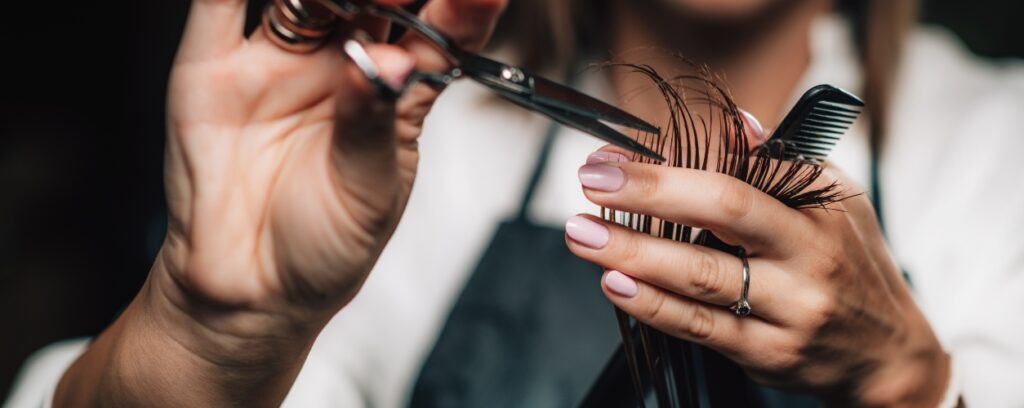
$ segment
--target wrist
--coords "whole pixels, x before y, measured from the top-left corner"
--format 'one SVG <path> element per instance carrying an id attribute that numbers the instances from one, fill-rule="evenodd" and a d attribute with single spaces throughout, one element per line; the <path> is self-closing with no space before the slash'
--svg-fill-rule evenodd
<path id="1" fill-rule="evenodd" d="M 893 363 L 878 372 L 862 385 L 858 393 L 862 406 L 893 407 L 938 407 L 949 385 L 951 368 L 949 355 L 939 349 L 936 353 L 920 354 L 905 360 L 901 363 Z"/>
<path id="2" fill-rule="evenodd" d="M 298 373 L 317 333 L 293 331 L 272 335 L 262 328 L 259 321 L 241 311 L 191 303 L 189 307 L 211 310 L 183 310 L 167 292 L 172 290 L 157 283 L 162 278 L 157 266 L 140 292 L 120 317 L 92 343 L 86 353 L 69 368 L 60 382 L 54 397 L 54 406 L 83 405 L 90 406 L 163 406 L 276 406 L 282 401 Z"/>
<path id="3" fill-rule="evenodd" d="M 881 355 L 874 368 L 852 386 L 846 397 L 831 401 L 830 406 L 899 407 L 937 407 L 942 400 L 949 385 L 951 370 L 951 358 L 942 348 L 929 327 L 925 322 L 920 330 L 912 331 L 904 340 L 892 347 L 890 352 Z"/>
<path id="4" fill-rule="evenodd" d="M 294 316 L 302 312 L 290 311 L 286 308 L 252 304 L 231 305 L 213 301 L 183 287 L 166 269 L 166 264 L 158 260 L 153 272 L 133 304 L 137 309 L 139 331 L 156 338 L 146 341 L 166 341 L 200 360 L 212 365 L 257 371 L 262 367 L 275 367 L 305 353 L 312 344 L 326 320 Z"/>

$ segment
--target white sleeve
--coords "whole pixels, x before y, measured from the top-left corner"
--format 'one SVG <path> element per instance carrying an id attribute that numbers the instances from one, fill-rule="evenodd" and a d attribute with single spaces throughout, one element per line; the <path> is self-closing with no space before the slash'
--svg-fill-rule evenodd
<path id="1" fill-rule="evenodd" d="M 950 172 L 950 187 L 944 200 L 963 206 L 960 213 L 950 212 L 958 221 L 936 219 L 957 232 L 957 257 L 938 250 L 929 254 L 937 261 L 948 264 L 950 268 L 944 293 L 931 299 L 942 310 L 932 315 L 942 322 L 939 332 L 957 361 L 963 396 L 967 406 L 1024 406 L 1024 389 L 1019 385 L 1024 373 L 1024 320 L 1019 317 L 1024 305 L 1024 188 L 1020 177 L 1024 172 L 1019 156 L 1024 149 L 1024 139 L 1017 123 L 1024 108 L 1024 69 L 1018 65 L 1001 78 L 999 86 L 990 89 L 963 113 L 961 131 L 957 142 L 958 152 L 971 153 L 972 162 L 963 164 L 959 170 Z"/>
<path id="2" fill-rule="evenodd" d="M 328 343 L 327 347 L 314 347 L 307 358 L 296 380 L 282 404 L 282 408 L 322 408 L 345 407 L 358 408 L 370 405 L 354 376 L 334 360 L 332 349 Z M 325 343 L 318 339 L 318 343 Z"/>
<path id="3" fill-rule="evenodd" d="M 60 380 L 67 369 L 85 350 L 90 340 L 86 338 L 79 338 L 58 342 L 48 346 L 36 352 L 27 359 L 17 377 L 7 400 L 4 404 L 4 408 L 51 408 L 53 395 Z"/>
<path id="4" fill-rule="evenodd" d="M 3 408 L 50 408 L 58 383 L 67 369 L 86 349 L 91 339 L 87 338 L 77 338 L 54 343 L 32 354 L 25 362 L 15 381 L 10 394 Z M 364 406 L 360 392 L 354 388 L 354 382 L 345 378 L 340 371 L 318 356 L 311 355 L 304 366 L 295 384 L 283 404 L 284 407 L 323 408 L 342 406 L 351 407 Z"/>
<path id="5" fill-rule="evenodd" d="M 1024 308 L 1024 162 L 1020 157 L 1024 149 L 1020 120 L 1024 107 L 1024 65 L 1018 63 L 995 67 L 982 66 L 977 62 L 967 63 L 935 50 L 907 66 L 917 75 L 904 81 L 916 84 L 917 91 L 907 94 L 896 116 L 903 118 L 895 128 L 883 177 L 887 229 L 897 257 L 910 275 L 918 301 L 943 345 L 956 360 L 960 385 L 966 406 L 1001 407 L 1024 407 L 1024 340 L 1024 320 L 1019 316 Z"/>

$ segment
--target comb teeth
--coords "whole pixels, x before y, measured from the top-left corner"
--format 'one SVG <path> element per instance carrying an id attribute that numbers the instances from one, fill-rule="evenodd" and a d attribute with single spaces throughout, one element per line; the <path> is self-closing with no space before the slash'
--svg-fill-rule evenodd
<path id="1" fill-rule="evenodd" d="M 828 85 L 818 85 L 807 91 L 787 115 L 770 139 L 783 142 L 782 156 L 783 160 L 796 160 L 800 159 L 816 162 L 824 160 L 841 137 L 858 118 L 864 105 L 859 98 L 841 89 Z"/>

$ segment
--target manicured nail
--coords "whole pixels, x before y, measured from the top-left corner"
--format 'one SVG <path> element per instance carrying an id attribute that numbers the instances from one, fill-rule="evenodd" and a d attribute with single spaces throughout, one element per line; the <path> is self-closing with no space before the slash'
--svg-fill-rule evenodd
<path id="1" fill-rule="evenodd" d="M 604 164 L 587 164 L 580 168 L 578 174 L 581 183 L 585 188 L 607 192 L 613 192 L 619 190 L 624 183 L 624 173 L 620 168 Z"/>
<path id="2" fill-rule="evenodd" d="M 574 216 L 567 221 L 565 227 L 567 235 L 572 239 L 587 247 L 594 249 L 601 249 L 606 245 L 609 239 L 609 230 L 603 225 L 581 216 Z"/>
<path id="3" fill-rule="evenodd" d="M 388 61 L 384 61 L 381 65 L 381 70 L 380 75 L 393 89 L 400 90 L 405 88 L 407 79 L 414 69 L 416 65 L 416 61 L 408 56 L 402 55 L 396 55 L 390 57 Z"/>
<path id="4" fill-rule="evenodd" d="M 611 162 L 628 162 L 631 160 L 624 155 L 618 153 L 603 151 L 598 151 L 591 154 L 587 157 L 586 164 L 595 164 Z"/>
<path id="5" fill-rule="evenodd" d="M 757 140 L 765 140 L 766 136 L 764 129 L 758 120 L 750 113 L 742 109 L 738 109 L 745 123 L 745 127 L 748 134 L 752 136 Z"/>
<path id="6" fill-rule="evenodd" d="M 607 273 L 604 279 L 604 283 L 610 291 L 618 295 L 628 298 L 634 297 L 638 292 L 638 286 L 635 280 L 620 272 L 612 270 Z"/>

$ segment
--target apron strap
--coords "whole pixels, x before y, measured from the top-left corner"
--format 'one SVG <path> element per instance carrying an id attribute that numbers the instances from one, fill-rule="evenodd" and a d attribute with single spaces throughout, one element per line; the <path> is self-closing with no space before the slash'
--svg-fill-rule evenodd
<path id="1" fill-rule="evenodd" d="M 555 140 L 562 127 L 557 121 L 551 121 L 546 131 L 539 155 L 534 165 L 517 214 L 515 218 L 515 222 L 530 221 L 528 213 L 529 208 L 541 179 L 546 169 L 549 157 Z M 570 63 L 564 76 L 567 80 L 568 85 L 575 87 L 578 83 L 579 75 L 575 74 L 580 71 L 575 63 Z"/>
<path id="2" fill-rule="evenodd" d="M 520 222 L 529 221 L 528 210 L 547 165 L 554 141 L 561 127 L 557 122 L 552 121 L 547 129 L 539 155 L 533 167 L 526 190 L 523 195 L 515 221 Z"/>
<path id="3" fill-rule="evenodd" d="M 881 193 L 879 161 L 875 152 L 872 152 L 870 159 L 870 177 L 871 191 L 870 196 L 881 231 L 885 234 L 886 230 L 886 226 L 883 217 Z"/>

